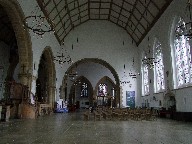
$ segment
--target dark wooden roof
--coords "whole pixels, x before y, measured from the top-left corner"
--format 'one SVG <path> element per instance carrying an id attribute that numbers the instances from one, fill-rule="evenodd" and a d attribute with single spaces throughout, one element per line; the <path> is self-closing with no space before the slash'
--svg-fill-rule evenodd
<path id="1" fill-rule="evenodd" d="M 90 20 L 106 20 L 111 22 L 126 30 L 126 31 L 137 45 L 139 44 L 156 22 L 172 1 L 173 0 L 37 0 L 38 4 L 42 9 L 46 17 L 50 19 L 54 23 L 55 27 L 55 35 L 60 43 L 62 42 L 70 31 L 76 27 Z"/>

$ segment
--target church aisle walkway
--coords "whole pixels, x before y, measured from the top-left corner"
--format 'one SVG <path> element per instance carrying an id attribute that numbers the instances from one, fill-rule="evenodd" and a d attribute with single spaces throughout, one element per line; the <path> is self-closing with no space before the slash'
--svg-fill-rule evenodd
<path id="1" fill-rule="evenodd" d="M 111 121 L 102 119 L 101 121 L 94 121 L 92 116 L 89 121 L 84 121 L 81 113 L 59 113 L 48 116 L 42 116 L 35 120 L 11 120 L 8 122 L 0 122 L 0 144 L 192 144 L 192 123 L 188 122 L 183 122 L 175 121 L 167 119 L 159 119 L 156 121 L 136 121 L 130 120 L 126 121 L 120 120 L 115 120 Z"/>

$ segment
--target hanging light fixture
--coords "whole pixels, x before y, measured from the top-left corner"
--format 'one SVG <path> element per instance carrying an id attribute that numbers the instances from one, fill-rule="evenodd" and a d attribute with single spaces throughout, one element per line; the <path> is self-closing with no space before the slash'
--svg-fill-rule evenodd
<path id="1" fill-rule="evenodd" d="M 53 23 L 50 19 L 45 17 L 44 15 L 43 17 L 43 13 L 38 5 L 36 6 L 34 11 L 32 11 L 30 15 L 24 18 L 23 23 L 24 28 L 26 28 L 32 31 L 34 34 L 35 35 L 40 36 L 38 37 L 43 38 L 44 34 L 48 32 L 54 32 L 54 28 Z"/>
<path id="2" fill-rule="evenodd" d="M 177 37 L 184 36 L 186 36 L 184 37 L 188 40 L 192 38 L 192 5 L 190 0 L 188 0 L 184 13 L 184 17 L 179 21 L 179 25 L 176 27 L 175 32 L 175 33 Z"/>
<path id="3" fill-rule="evenodd" d="M 77 62 L 75 68 L 72 68 L 69 73 L 65 73 L 65 75 L 69 77 L 71 81 L 75 82 L 77 80 L 75 80 L 77 76 L 78 78 L 77 66 Z"/>
<path id="4" fill-rule="evenodd" d="M 130 81 L 125 79 L 128 79 L 128 77 L 125 72 L 125 63 L 124 65 L 124 74 L 122 78 L 121 77 L 122 81 L 121 79 L 120 84 L 124 85 L 130 83 Z"/>
<path id="5" fill-rule="evenodd" d="M 67 53 L 67 49 L 65 48 L 64 41 L 60 48 L 60 52 L 57 52 L 57 54 L 54 58 L 54 61 L 59 63 L 61 66 L 62 67 L 65 63 L 69 64 L 73 63 L 72 62 L 70 55 Z"/>
<path id="6" fill-rule="evenodd" d="M 82 82 L 79 80 L 74 80 L 76 81 L 72 81 L 74 82 L 73 85 L 80 85 Z"/>
<path id="7" fill-rule="evenodd" d="M 69 78 L 72 80 L 74 80 L 78 75 L 77 71 L 74 72 L 72 69 L 71 73 L 68 74 Z"/>
<path id="8" fill-rule="evenodd" d="M 154 57 L 150 57 L 151 55 L 150 49 L 151 47 L 149 43 L 149 36 L 148 39 L 148 54 L 146 50 L 145 53 L 143 60 L 142 58 L 142 61 L 143 65 L 149 68 L 149 69 L 153 69 L 156 63 L 158 63 L 158 61 L 156 61 L 156 60 Z"/>

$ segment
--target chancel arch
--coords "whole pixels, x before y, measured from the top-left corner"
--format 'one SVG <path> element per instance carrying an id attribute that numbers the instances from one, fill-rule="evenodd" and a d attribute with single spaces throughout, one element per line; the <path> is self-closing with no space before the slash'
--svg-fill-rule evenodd
<path id="1" fill-rule="evenodd" d="M 95 87 L 100 79 L 108 74 L 110 74 L 110 78 L 111 76 L 115 84 L 115 90 L 116 100 L 117 102 L 115 103 L 119 103 L 120 95 L 120 84 L 118 75 L 114 68 L 108 63 L 105 61 L 101 59 L 95 58 L 85 58 L 73 63 L 67 70 L 64 75 L 62 84 L 61 89 L 61 93 L 63 94 L 59 97 L 68 101 L 69 98 L 70 88 L 73 85 L 69 84 L 71 83 L 69 80 L 69 74 L 73 71 L 74 74 L 75 72 L 75 68 L 79 72 L 83 71 L 82 75 L 89 79 L 90 82 L 93 87 Z M 96 97 L 96 93 L 94 89 L 93 94 L 93 98 L 95 99 Z M 105 74 L 106 70 L 109 73 Z M 101 75 L 101 69 L 103 70 Z M 88 76 L 85 76 L 86 75 Z"/>
<path id="2" fill-rule="evenodd" d="M 41 103 L 50 104 L 52 108 L 54 106 L 55 96 L 55 83 L 56 79 L 55 72 L 55 66 L 53 60 L 53 55 L 50 47 L 46 47 L 43 52 L 40 59 L 38 71 L 38 76 L 36 82 L 36 95 L 38 99 L 38 102 Z"/>

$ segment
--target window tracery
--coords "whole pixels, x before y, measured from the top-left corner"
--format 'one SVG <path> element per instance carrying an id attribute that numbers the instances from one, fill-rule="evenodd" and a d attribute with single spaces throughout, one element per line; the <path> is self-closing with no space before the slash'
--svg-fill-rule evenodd
<path id="1" fill-rule="evenodd" d="M 177 87 L 181 87 L 189 85 L 191 82 L 192 84 L 192 76 L 191 59 L 191 54 L 190 39 L 185 37 L 184 35 L 181 36 L 175 35 L 174 44 L 174 59 L 175 69 L 176 81 L 176 85 Z M 183 24 L 185 23 L 180 17 L 178 24 L 183 23 Z M 178 28 L 177 29 L 178 31 Z"/>
<path id="2" fill-rule="evenodd" d="M 155 92 L 159 92 L 165 89 L 164 71 L 163 56 L 162 50 L 161 43 L 156 39 L 154 47 L 154 56 L 157 62 L 155 65 L 154 70 L 154 80 Z"/>

